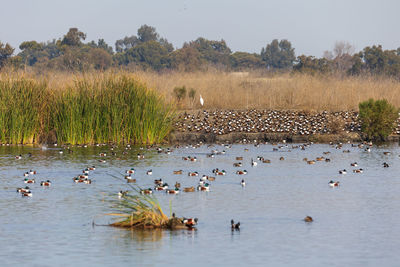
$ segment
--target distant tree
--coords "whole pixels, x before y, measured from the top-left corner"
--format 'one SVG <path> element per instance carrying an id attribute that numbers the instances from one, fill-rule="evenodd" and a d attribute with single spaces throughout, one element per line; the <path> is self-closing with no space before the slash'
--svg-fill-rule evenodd
<path id="1" fill-rule="evenodd" d="M 326 73 L 330 71 L 331 70 L 330 61 L 325 58 L 318 59 L 313 56 L 309 56 L 301 55 L 302 56 L 298 56 L 296 62 L 293 67 L 293 71 L 296 72 L 311 74 L 313 75 L 317 73 Z"/>
<path id="2" fill-rule="evenodd" d="M 224 40 L 218 41 L 212 40 L 208 40 L 201 37 L 189 43 L 185 43 L 183 47 L 191 47 L 197 50 L 200 54 L 203 61 L 216 65 L 229 66 L 230 64 L 230 59 L 229 57 L 231 53 L 231 49 L 229 48 Z"/>
<path id="3" fill-rule="evenodd" d="M 176 69 L 180 71 L 192 72 L 200 69 L 203 63 L 200 52 L 196 49 L 192 47 L 188 46 L 184 46 L 183 48 L 175 50 L 175 51 L 169 54 L 169 66 L 174 69 Z"/>
<path id="4" fill-rule="evenodd" d="M 245 52 L 236 52 L 232 54 L 231 53 L 230 58 L 232 68 L 236 69 L 237 70 L 250 69 L 254 69 L 259 68 L 263 66 L 263 62 L 260 55 L 253 53 L 253 54 Z"/>
<path id="5" fill-rule="evenodd" d="M 68 32 L 63 38 L 61 41 L 61 45 L 74 46 L 79 46 L 82 44 L 82 40 L 85 40 L 86 38 L 86 34 L 78 30 L 78 28 L 70 28 Z"/>
<path id="6" fill-rule="evenodd" d="M 14 51 L 14 47 L 13 49 L 7 42 L 5 45 L 1 42 L 0 43 L 0 69 L 4 66 L 9 58 L 10 58 Z"/>
<path id="7" fill-rule="evenodd" d="M 155 70 L 160 70 L 163 68 L 167 67 L 167 62 L 168 50 L 157 41 L 150 41 L 143 43 L 132 48 L 128 50 L 123 54 L 126 54 L 122 57 L 123 63 L 127 65 L 132 62 L 144 68 L 144 69 L 151 68 Z"/>
<path id="8" fill-rule="evenodd" d="M 94 68 L 94 69 L 103 71 L 111 66 L 113 61 L 112 57 L 109 52 L 102 48 L 91 48 L 89 52 L 89 61 Z"/>
<path id="9" fill-rule="evenodd" d="M 149 26 L 145 24 L 140 27 L 137 32 L 137 36 L 133 36 L 122 38 L 124 39 L 117 40 L 115 44 L 116 48 L 116 52 L 120 53 L 128 50 L 140 44 L 151 41 L 155 41 L 159 43 L 166 48 L 169 52 L 173 51 L 173 46 L 164 38 L 160 38 L 159 34 L 156 31 L 155 27 Z"/>
<path id="10" fill-rule="evenodd" d="M 333 51 L 325 51 L 324 54 L 324 58 L 331 61 L 332 63 L 332 68 L 337 71 L 342 73 L 346 73 L 352 66 L 352 56 L 354 53 L 354 48 L 350 43 L 343 41 L 337 41 L 334 46 Z"/>
<path id="11" fill-rule="evenodd" d="M 284 69 L 288 69 L 292 67 L 295 59 L 295 54 L 294 49 L 289 41 L 284 39 L 280 41 L 274 39 L 271 43 L 266 46 L 266 48 L 262 48 L 261 53 L 261 57 L 264 62 L 268 68 Z"/>
<path id="12" fill-rule="evenodd" d="M 18 57 L 19 55 L 24 63 L 25 67 L 28 65 L 31 66 L 35 64 L 38 60 L 39 58 L 45 56 L 45 51 L 44 53 L 42 44 L 38 43 L 35 41 L 25 41 L 21 43 L 19 47 L 21 51 L 18 55 Z"/>
<path id="13" fill-rule="evenodd" d="M 98 42 L 92 41 L 87 45 L 91 47 L 92 48 L 99 48 L 104 50 L 110 54 L 113 54 L 113 48 L 106 43 L 104 39 L 98 39 Z"/>

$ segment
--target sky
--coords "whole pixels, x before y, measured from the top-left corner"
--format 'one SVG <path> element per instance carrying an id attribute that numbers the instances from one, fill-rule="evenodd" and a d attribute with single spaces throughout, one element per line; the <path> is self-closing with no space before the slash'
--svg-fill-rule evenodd
<path id="1" fill-rule="evenodd" d="M 211 40 L 225 40 L 232 51 L 241 51 L 260 54 L 261 49 L 274 39 L 286 39 L 290 41 L 297 55 L 305 54 L 321 57 L 326 50 L 332 50 L 336 41 L 345 41 L 355 46 L 355 51 L 359 51 L 368 46 L 380 44 L 385 49 L 397 49 L 400 45 L 400 0 L 282 0 L 248 0 L 244 1 L 228 0 L 66 0 L 20 0 L 16 1 L 0 0 L 0 42 L 9 43 L 16 48 L 24 41 L 34 40 L 41 42 L 62 38 L 71 27 L 76 27 L 88 35 L 86 41 L 103 39 L 115 49 L 115 41 L 126 36 L 136 35 L 139 27 L 144 24 L 155 27 L 160 36 L 166 38 L 177 48 L 182 47 L 183 43 L 202 37 Z"/>

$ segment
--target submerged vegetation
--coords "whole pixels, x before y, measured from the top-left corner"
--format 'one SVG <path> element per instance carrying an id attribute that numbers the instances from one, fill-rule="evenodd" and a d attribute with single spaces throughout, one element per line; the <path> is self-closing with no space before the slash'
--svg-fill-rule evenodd
<path id="1" fill-rule="evenodd" d="M 95 77 L 74 77 L 69 79 L 71 82 L 58 87 L 54 87 L 44 80 L 30 79 L 24 76 L 0 78 L 0 101 L 1 105 L 0 114 L 0 142 L 5 143 L 21 144 L 46 142 L 48 139 L 62 143 L 80 144 L 85 143 L 102 143 L 106 142 L 121 143 L 147 144 L 160 143 L 168 134 L 172 128 L 174 113 L 172 106 L 166 103 L 162 97 L 148 88 L 136 78 L 126 75 L 103 74 Z"/>

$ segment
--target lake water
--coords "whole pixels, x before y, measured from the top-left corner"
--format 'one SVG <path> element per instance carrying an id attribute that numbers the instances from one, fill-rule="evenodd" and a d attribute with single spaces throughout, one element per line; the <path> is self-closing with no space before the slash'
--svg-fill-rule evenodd
<path id="1" fill-rule="evenodd" d="M 117 156 L 112 156 L 109 146 L 84 148 L 72 147 L 73 153 L 59 153 L 60 148 L 53 147 L 43 150 L 39 147 L 22 146 L 18 147 L 0 146 L 0 248 L 1 266 L 120 266 L 127 264 L 134 266 L 177 266 L 190 264 L 196 266 L 240 266 L 251 265 L 258 266 L 399 266 L 400 232 L 400 150 L 397 144 L 379 147 L 373 146 L 370 153 L 346 143 L 341 150 L 329 145 L 312 145 L 305 150 L 293 149 L 291 144 L 274 151 L 275 146 L 267 144 L 256 147 L 252 145 L 234 145 L 230 148 L 218 145 L 211 147 L 204 145 L 198 148 L 184 147 L 175 149 L 170 155 L 157 153 L 154 149 L 150 150 L 134 148 L 123 156 L 124 147 L 116 148 Z M 116 179 L 115 176 L 123 178 L 124 171 L 132 167 L 136 169 L 134 176 L 141 187 L 154 187 L 153 180 L 161 178 L 173 186 L 177 180 L 184 187 L 196 186 L 202 174 L 212 175 L 212 168 L 226 169 L 227 176 L 217 176 L 215 181 L 211 183 L 210 192 L 197 192 L 168 195 L 162 192 L 154 192 L 166 214 L 170 215 L 170 205 L 177 216 L 198 217 L 197 231 L 133 231 L 101 226 L 92 227 L 92 220 L 101 225 L 112 222 L 112 217 L 103 215 L 111 211 L 110 199 L 116 200 L 118 190 L 129 189 L 123 180 Z M 23 174 L 31 169 L 37 171 L 36 183 L 30 186 L 33 193 L 33 197 L 21 197 L 15 188 L 25 186 Z M 96 165 L 96 169 L 88 176 L 93 180 L 93 184 L 75 184 L 72 179 L 86 167 Z M 320 156 L 331 158 L 330 162 L 321 161 L 313 165 L 307 165 L 303 158 L 314 159 Z M 271 164 L 258 163 L 255 168 L 249 163 L 258 156 L 272 160 Z M 241 222 L 241 231 L 230 231 L 230 219 Z M 225 154 L 209 158 L 205 156 L 213 149 L 226 150 Z M 243 168 L 232 167 L 236 156 L 243 156 Z M 50 179 L 53 185 L 49 188 L 40 187 L 40 181 Z M 100 152 L 107 152 L 106 163 L 98 163 Z M 197 162 L 182 161 L 182 156 L 197 156 Z M 327 184 L 331 180 L 340 181 L 340 187 L 332 188 Z M 235 175 L 237 169 L 247 169 L 248 175 Z M 200 177 L 188 177 L 188 171 L 199 171 Z M 302 220 L 306 215 L 313 216 L 314 222 L 306 223 Z M 183 175 L 172 175 L 173 170 L 183 169 Z M 364 173 L 352 173 L 356 168 L 364 168 Z M 344 168 L 349 172 L 343 176 L 337 172 Z M 137 153 L 143 153 L 146 159 L 138 160 Z M 153 170 L 152 177 L 145 174 L 148 168 Z M 242 177 L 246 182 L 244 189 L 240 184 Z M 357 162 L 359 167 L 351 167 L 350 162 Z M 387 162 L 390 168 L 383 168 L 382 162 Z M 20 154 L 24 157 L 19 160 L 14 157 Z M 342 153 L 349 148 L 350 153 Z M 383 151 L 391 151 L 388 156 Z"/>

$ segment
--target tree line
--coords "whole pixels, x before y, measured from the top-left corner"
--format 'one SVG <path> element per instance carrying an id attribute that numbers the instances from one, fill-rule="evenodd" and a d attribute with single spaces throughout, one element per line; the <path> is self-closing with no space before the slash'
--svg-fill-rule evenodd
<path id="1" fill-rule="evenodd" d="M 367 74 L 400 77 L 400 47 L 396 50 L 383 50 L 382 46 L 376 45 L 366 47 L 361 51 L 355 53 L 353 47 L 345 42 L 337 42 L 332 51 L 326 51 L 321 58 L 303 55 L 295 56 L 295 50 L 289 40 L 274 40 L 261 49 L 260 53 L 232 52 L 224 40 L 209 40 L 202 37 L 189 42 L 185 42 L 181 48 L 175 49 L 167 39 L 160 36 L 154 27 L 143 24 L 138 30 L 136 35 L 128 36 L 116 41 L 114 49 L 102 39 L 85 43 L 86 34 L 76 28 L 72 28 L 61 38 L 46 42 L 24 41 L 19 46 L 20 52 L 14 55 L 15 49 L 9 44 L 0 42 L 0 68 L 7 66 L 24 69 L 33 68 L 38 71 L 54 70 L 67 71 L 81 71 L 98 70 L 103 71 L 112 67 L 161 71 L 170 69 L 189 72 L 205 70 L 210 67 L 230 71 L 244 71 L 258 69 L 272 71 L 288 71 L 312 74 L 319 74 L 336 73 L 348 75 L 354 75 Z"/>

